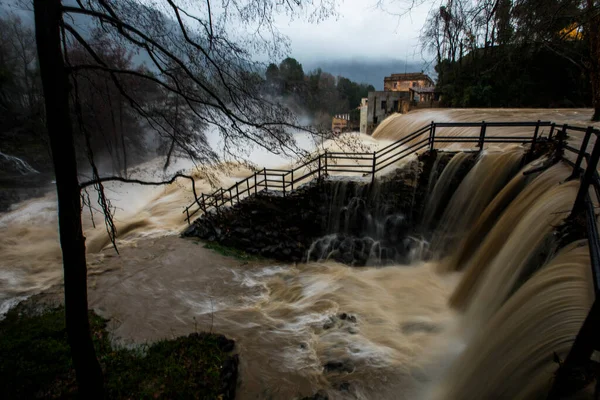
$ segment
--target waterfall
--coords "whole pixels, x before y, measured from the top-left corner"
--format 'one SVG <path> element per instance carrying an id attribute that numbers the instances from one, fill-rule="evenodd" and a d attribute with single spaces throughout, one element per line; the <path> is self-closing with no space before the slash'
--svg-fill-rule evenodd
<path id="1" fill-rule="evenodd" d="M 546 396 L 558 366 L 554 359 L 565 359 L 594 299 L 587 242 L 581 239 L 569 244 L 555 234 L 570 213 L 578 188 L 578 180 L 568 180 L 573 169 L 563 161 L 550 166 L 549 157 L 531 161 L 527 146 L 497 147 L 465 152 L 449 145 L 434 158 L 425 157 L 379 172 L 372 183 L 370 177 L 351 179 L 330 176 L 319 180 L 318 195 L 312 198 L 322 237 L 312 242 L 305 262 L 291 263 L 270 260 L 242 261 L 208 250 L 198 238 L 182 239 L 176 236 L 184 226 L 180 206 L 192 202 L 191 193 L 178 185 L 156 189 L 116 183 L 106 185 L 118 209 L 119 257 L 106 249 L 107 237 L 102 224 L 94 227 L 87 213 L 82 214 L 88 252 L 90 305 L 119 320 L 113 336 L 127 343 L 139 343 L 210 329 L 235 339 L 240 356 L 239 399 L 292 399 L 313 396 L 322 390 L 329 399 L 434 400 L 540 399 Z M 0 215 L 0 312 L 22 296 L 28 296 L 61 283 L 61 253 L 58 245 L 55 194 L 51 192 L 41 199 L 31 199 Z M 515 118 L 535 120 L 531 111 L 444 110 L 439 118 L 429 111 L 393 117 L 380 125 L 374 136 L 394 140 L 433 120 L 447 120 L 506 120 L 507 113 L 515 112 Z M 451 128 L 444 136 L 477 136 L 478 129 Z M 198 176 L 197 189 L 206 193 L 214 191 L 207 180 Z M 225 187 L 247 174 L 245 170 L 223 180 Z M 0 158 L 14 167 L 20 163 L 1 153 Z M 275 202 L 265 202 L 267 217 Z M 534 116 L 545 119 L 547 109 Z M 258 241 L 250 234 L 247 241 Z"/>
<path id="2" fill-rule="evenodd" d="M 461 182 L 449 202 L 438 225 L 433 242 L 434 249 L 440 252 L 449 247 L 454 245 L 457 237 L 464 235 L 468 229 L 489 203 L 515 173 L 520 165 L 523 155 L 522 150 L 518 149 L 502 152 L 483 152 L 476 163 Z"/>
<path id="3" fill-rule="evenodd" d="M 440 275 L 462 274 L 447 303 L 458 312 L 459 329 L 446 331 L 448 336 L 457 335 L 466 346 L 442 375 L 442 379 L 429 386 L 422 397 L 430 399 L 468 399 L 472 398 L 527 399 L 542 398 L 547 392 L 556 367 L 555 355 L 564 360 L 593 300 L 587 244 L 581 242 L 568 245 L 555 255 L 558 243 L 554 233 L 570 213 L 578 188 L 578 181 L 567 181 L 572 169 L 562 162 L 541 170 L 540 166 L 547 164 L 548 158 L 534 160 L 523 166 L 525 151 L 520 147 L 502 151 L 485 151 L 478 154 L 458 153 L 445 162 L 436 159 L 429 175 L 421 230 L 431 236 L 433 253 L 428 242 L 421 238 L 413 238 L 412 255 L 403 259 L 402 263 L 416 265 L 432 255 L 437 256 L 436 269 Z M 339 223 L 330 226 L 345 233 L 367 232 L 372 235 L 369 242 L 359 245 L 369 249 L 370 257 L 381 258 L 387 231 L 381 228 L 382 223 L 393 216 L 390 209 L 382 207 L 382 180 L 377 180 L 371 187 L 367 184 L 349 194 L 349 187 L 336 188 L 331 214 Z M 311 252 L 326 260 L 337 249 L 332 244 L 340 237 L 333 232 L 322 240 L 315 242 Z M 375 213 L 366 212 L 373 203 L 380 203 Z M 357 223 L 366 213 L 368 223 Z M 345 246 L 358 246 L 346 238 Z M 376 196 L 365 193 L 369 186 Z"/>
<path id="4" fill-rule="evenodd" d="M 453 193 L 452 189 L 453 183 L 462 181 L 464 174 L 460 175 L 460 171 L 468 172 L 470 165 L 465 166 L 475 155 L 464 152 L 456 154 L 448 163 L 441 173 L 428 197 L 427 203 L 425 208 L 423 225 L 427 229 L 433 229 L 432 222 L 436 220 L 440 213 L 441 203 L 446 199 L 451 197 Z"/>
<path id="5" fill-rule="evenodd" d="M 425 252 L 428 246 L 421 237 L 409 234 L 413 210 L 416 200 L 420 169 L 419 162 L 410 162 L 402 169 L 397 169 L 373 181 L 331 178 L 325 184 L 328 195 L 326 231 L 327 235 L 314 241 L 308 250 L 307 261 L 332 259 L 351 265 L 374 265 L 389 264 L 393 262 L 406 262 Z"/>
<path id="6" fill-rule="evenodd" d="M 587 243 L 583 242 L 566 247 L 544 267 L 538 271 L 511 296 L 483 327 L 465 316 L 464 323 L 477 331 L 455 364 L 461 368 L 450 368 L 443 381 L 434 388 L 433 399 L 458 400 L 475 398 L 484 399 L 545 399 L 553 376 L 558 366 L 555 360 L 555 355 L 564 360 L 578 331 L 581 326 L 594 299 L 591 281 Z"/>
<path id="7" fill-rule="evenodd" d="M 467 262 L 464 253 L 471 250 L 468 244 L 463 245 L 453 258 L 464 261 L 459 264 L 455 261 L 454 266 L 450 269 L 461 269 L 466 270 L 463 278 L 451 300 L 451 304 L 456 307 L 463 307 L 472 294 L 487 266 L 494 261 L 500 251 L 504 248 L 510 253 L 513 249 L 507 246 L 508 239 L 515 237 L 511 244 L 517 245 L 519 241 L 529 237 L 529 228 L 534 229 L 538 221 L 529 221 L 535 226 L 523 227 L 528 233 L 523 237 L 513 236 L 515 226 L 534 205 L 537 201 L 540 208 L 538 214 L 544 215 L 543 205 L 538 200 L 540 195 L 558 186 L 570 173 L 569 166 L 558 164 L 543 173 L 532 181 L 511 203 L 510 208 L 500 215 L 496 215 L 490 218 L 495 220 L 493 229 L 478 247 L 471 259 Z M 559 204 L 564 209 L 556 210 L 561 214 L 555 214 L 553 218 L 563 218 L 567 216 L 564 212 L 570 209 L 567 204 Z M 482 233 L 477 225 L 473 230 L 475 236 Z M 569 192 L 574 190 L 572 183 Z M 552 227 L 545 226 L 544 230 Z M 494 203 L 492 209 L 496 207 Z"/>
<path id="8" fill-rule="evenodd" d="M 25 161 L 15 156 L 13 156 L 0 152 L 0 170 L 7 171 L 15 171 L 22 175 L 37 173 L 40 173 L 32 167 Z"/>

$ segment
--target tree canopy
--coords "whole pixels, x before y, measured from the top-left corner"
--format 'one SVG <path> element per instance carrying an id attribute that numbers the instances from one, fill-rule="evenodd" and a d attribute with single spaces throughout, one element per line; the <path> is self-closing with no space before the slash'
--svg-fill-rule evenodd
<path id="1" fill-rule="evenodd" d="M 282 98 L 300 113 L 308 114 L 317 124 L 330 125 L 332 116 L 339 113 L 347 113 L 360 105 L 361 98 L 366 97 L 369 91 L 376 91 L 372 85 L 354 82 L 342 76 L 336 77 L 319 69 L 305 73 L 300 63 L 293 58 L 287 57 L 278 66 L 274 64 L 268 65 L 265 74 L 266 79 L 265 83 L 267 90 L 271 95 Z"/>
<path id="2" fill-rule="evenodd" d="M 442 90 L 445 103 L 452 106 L 514 106 L 518 107 L 537 106 L 594 106 L 595 110 L 594 120 L 600 118 L 600 3 L 596 0 L 524 0 L 520 1 L 500 0 L 473 2 L 466 0 L 445 0 L 441 6 L 432 8 L 421 34 L 423 49 L 435 55 L 438 75 L 438 85 Z"/>

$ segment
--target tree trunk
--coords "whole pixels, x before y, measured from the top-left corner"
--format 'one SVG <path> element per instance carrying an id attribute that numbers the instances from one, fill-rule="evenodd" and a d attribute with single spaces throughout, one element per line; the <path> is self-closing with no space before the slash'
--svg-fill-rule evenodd
<path id="1" fill-rule="evenodd" d="M 594 111 L 592 121 L 600 121 L 600 15 L 596 12 L 595 16 L 591 17 L 589 23 L 588 28 L 590 51 L 590 76 L 592 88 L 592 100 Z M 587 0 L 587 8 L 590 15 L 594 15 L 595 10 L 594 5 L 594 0 Z"/>
<path id="2" fill-rule="evenodd" d="M 87 275 L 85 245 L 81 220 L 80 190 L 78 180 L 76 158 L 69 107 L 68 92 L 68 82 L 61 47 L 60 25 L 61 17 L 61 0 L 34 0 L 34 10 L 38 56 L 46 110 L 46 122 L 54 166 L 58 201 L 58 216 L 60 239 L 63 259 L 66 325 L 79 391 L 80 398 L 98 399 L 103 397 L 103 379 L 101 369 L 96 357 L 89 329 L 87 293 Z"/>

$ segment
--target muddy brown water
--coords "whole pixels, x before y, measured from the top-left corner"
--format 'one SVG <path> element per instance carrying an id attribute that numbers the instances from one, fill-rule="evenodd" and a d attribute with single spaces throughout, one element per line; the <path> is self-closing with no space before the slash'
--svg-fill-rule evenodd
<path id="1" fill-rule="evenodd" d="M 439 276 L 429 264 L 380 268 L 352 268 L 334 263 L 318 263 L 291 265 L 278 265 L 271 262 L 245 262 L 218 254 L 194 240 L 170 237 L 142 240 L 121 249 L 121 256 L 113 256 L 108 251 L 96 267 L 97 273 L 90 277 L 89 305 L 110 320 L 109 328 L 117 341 L 124 345 L 137 344 L 202 331 L 220 332 L 236 340 L 236 350 L 240 355 L 241 385 L 237 393 L 239 399 L 292 398 L 311 395 L 325 389 L 331 398 L 370 398 L 374 391 L 385 398 L 412 398 L 425 377 L 419 369 L 419 358 L 432 341 L 439 340 L 445 327 L 453 318 L 446 304 L 455 282 L 454 278 Z"/>
<path id="2" fill-rule="evenodd" d="M 498 182 L 510 180 L 502 166 L 515 164 L 512 155 L 497 152 L 523 152 L 515 145 L 506 148 L 489 148 L 481 155 L 479 169 L 486 168 L 486 174 L 472 173 L 458 195 L 467 201 L 432 202 L 436 208 L 444 208 L 444 219 L 451 221 L 468 214 L 470 224 L 450 233 L 458 240 L 449 257 L 382 268 L 352 268 L 331 262 L 285 265 L 269 261 L 248 263 L 220 255 L 193 241 L 176 237 L 184 226 L 181 209 L 190 202 L 190 189 L 181 184 L 152 189 L 123 185 L 107 185 L 117 207 L 120 255 L 111 250 L 101 223 L 94 227 L 88 215 L 84 217 L 88 249 L 90 306 L 111 320 L 110 327 L 114 340 L 124 345 L 135 345 L 203 330 L 213 330 L 235 339 L 241 357 L 239 399 L 294 399 L 324 390 L 331 398 L 384 399 L 426 399 L 543 398 L 555 368 L 553 353 L 565 356 L 593 298 L 589 278 L 589 261 L 584 244 L 564 251 L 523 282 L 522 275 L 543 245 L 553 225 L 559 224 L 577 190 L 576 182 L 564 184 L 564 165 L 525 182 L 521 197 L 518 190 L 503 190 Z M 15 205 L 11 211 L 0 215 L 0 313 L 19 300 L 61 283 L 61 256 L 57 238 L 55 194 L 49 195 Z M 585 125 L 587 110 L 430 110 L 393 118 L 368 144 L 382 144 L 433 120 L 519 120 L 548 119 Z M 477 189 L 482 183 L 499 191 L 497 200 Z M 225 186 L 249 173 L 242 170 L 222 180 Z M 212 190 L 198 175 L 197 185 L 202 192 Z M 469 236 L 471 228 L 481 232 L 481 238 Z M 457 311 L 449 306 L 450 297 L 460 306 Z M 467 132 L 452 131 L 452 135 L 471 135 Z M 432 187 L 432 194 L 445 191 Z M 512 188 L 522 184 L 506 182 Z"/>

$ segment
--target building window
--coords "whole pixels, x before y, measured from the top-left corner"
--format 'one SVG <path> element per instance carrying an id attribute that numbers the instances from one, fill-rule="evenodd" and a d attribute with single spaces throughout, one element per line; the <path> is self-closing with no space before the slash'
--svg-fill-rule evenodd
<path id="1" fill-rule="evenodd" d="M 399 83 L 395 82 L 393 84 L 393 88 L 396 89 L 398 84 Z"/>
<path id="2" fill-rule="evenodd" d="M 381 108 L 382 110 L 386 110 L 387 104 L 387 102 L 385 101 L 381 101 Z"/>
<path id="3" fill-rule="evenodd" d="M 398 111 L 399 102 L 398 100 L 394 100 L 393 105 L 393 110 L 394 112 L 398 112 L 399 110 Z"/>
<path id="4" fill-rule="evenodd" d="M 418 87 L 418 82 L 417 81 L 413 81 L 412 84 L 413 87 Z"/>

